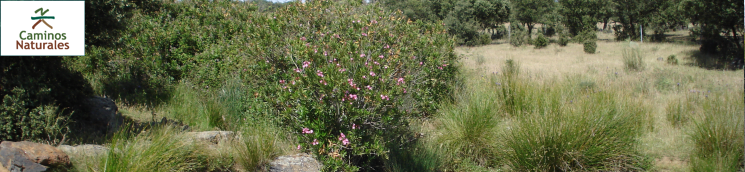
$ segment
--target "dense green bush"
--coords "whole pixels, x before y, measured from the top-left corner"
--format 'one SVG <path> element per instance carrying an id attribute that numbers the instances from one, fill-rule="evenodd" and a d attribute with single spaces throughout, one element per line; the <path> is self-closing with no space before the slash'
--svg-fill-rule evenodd
<path id="1" fill-rule="evenodd" d="M 595 53 L 597 48 L 597 44 L 595 40 L 588 40 L 583 43 L 584 52 L 591 54 L 593 54 Z"/>
<path id="2" fill-rule="evenodd" d="M 566 34 L 560 34 L 559 41 L 558 39 L 558 44 L 561 46 L 567 46 L 570 41 L 570 39 L 567 35 L 566 37 Z"/>
<path id="3" fill-rule="evenodd" d="M 549 42 L 549 41 L 543 34 L 539 33 L 536 39 L 533 41 L 533 45 L 534 45 L 536 49 L 544 48 L 544 47 L 548 46 Z"/>
<path id="4" fill-rule="evenodd" d="M 258 12 L 252 3 L 218 1 L 211 3 L 198 2 L 164 3 L 161 10 L 149 13 L 134 11 L 128 27 L 117 44 L 123 46 L 115 48 L 90 46 L 87 57 L 70 60 L 77 70 L 86 71 L 88 78 L 101 78 L 93 87 L 102 88 L 102 94 L 119 94 L 119 98 L 133 94 L 143 95 L 131 98 L 129 102 L 165 101 L 173 103 L 180 102 L 183 107 L 189 107 L 203 116 L 188 120 L 203 124 L 203 128 L 231 126 L 234 120 L 249 118 L 272 118 L 298 134 L 300 151 L 316 153 L 329 170 L 365 170 L 382 169 L 387 150 L 386 142 L 405 139 L 398 135 L 398 131 L 407 130 L 405 119 L 434 114 L 439 102 L 451 100 L 452 84 L 456 72 L 454 48 L 455 42 L 447 33 L 443 23 L 429 23 L 422 21 L 409 21 L 399 12 L 390 12 L 377 5 L 361 5 L 354 3 L 327 1 L 314 1 L 306 4 L 292 3 L 273 12 Z M 239 78 L 243 96 L 238 97 L 244 104 L 239 106 L 223 105 L 219 102 L 234 102 L 233 97 L 223 101 L 222 91 L 235 90 L 221 86 L 235 78 Z M 194 95 L 169 96 L 180 91 L 165 85 L 174 85 L 179 82 L 191 83 L 178 89 L 193 90 Z M 195 101 L 178 101 L 204 95 L 208 98 Z M 219 108 L 236 109 L 224 111 Z M 256 115 L 248 112 L 262 112 Z"/>
<path id="5" fill-rule="evenodd" d="M 87 113 L 82 113 L 81 102 L 92 94 L 92 90 L 81 74 L 70 70 L 63 66 L 62 58 L 56 57 L 45 58 L 37 57 L 2 57 L 0 61 L 0 98 L 2 98 L 2 105 L 0 105 L 0 140 L 10 140 L 14 141 L 25 140 L 42 140 L 57 143 L 69 130 L 67 124 L 76 119 L 84 118 Z M 77 115 L 71 114 L 78 111 Z"/>
<path id="6" fill-rule="evenodd" d="M 510 41 L 509 39 L 510 44 L 516 47 L 523 46 L 521 45 L 525 44 L 529 43 L 529 36 L 527 33 L 527 32 L 523 26 L 519 24 L 509 26 L 512 27 L 511 32 Z"/>

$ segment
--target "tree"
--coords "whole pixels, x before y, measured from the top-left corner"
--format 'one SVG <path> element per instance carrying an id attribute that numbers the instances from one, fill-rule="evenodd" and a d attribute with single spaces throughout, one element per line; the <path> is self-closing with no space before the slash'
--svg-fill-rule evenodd
<path id="1" fill-rule="evenodd" d="M 629 39 L 639 39 L 639 29 L 641 25 L 649 23 L 652 16 L 659 12 L 659 7 L 667 0 L 613 0 L 615 8 L 615 15 L 617 23 L 618 22 L 622 24 L 618 27 L 613 27 L 616 32 L 616 36 L 618 40 Z"/>
<path id="2" fill-rule="evenodd" d="M 514 18 L 527 27 L 529 36 L 531 34 L 535 23 L 539 23 L 543 21 L 546 15 L 550 12 L 552 7 L 555 7 L 556 4 L 554 0 L 512 0 L 514 13 L 513 11 Z"/>
<path id="3" fill-rule="evenodd" d="M 733 41 L 739 50 L 744 49 L 739 40 L 738 31 L 742 36 L 743 28 L 743 4 L 743 0 L 686 0 L 681 3 L 682 7 L 685 11 L 684 15 L 694 23 L 702 27 L 702 30 L 707 33 L 703 36 L 718 36 L 722 30 L 737 40 Z"/>
<path id="4" fill-rule="evenodd" d="M 586 30 L 595 30 L 596 26 L 595 27 L 596 23 L 602 20 L 606 22 L 610 15 L 608 14 L 610 10 L 610 1 L 606 0 L 564 0 L 560 1 L 562 6 L 560 12 L 564 17 L 564 24 L 569 30 L 572 35 L 576 35 Z"/>

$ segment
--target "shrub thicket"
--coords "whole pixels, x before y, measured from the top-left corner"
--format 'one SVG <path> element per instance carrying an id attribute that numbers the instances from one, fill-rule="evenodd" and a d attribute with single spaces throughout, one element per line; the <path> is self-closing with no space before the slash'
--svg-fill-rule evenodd
<path id="1" fill-rule="evenodd" d="M 596 52 L 597 44 L 595 40 L 588 40 L 584 42 L 583 45 L 584 52 L 588 53 L 593 54 Z"/>
<path id="2" fill-rule="evenodd" d="M 433 114 L 440 101 L 450 100 L 453 79 L 457 69 L 455 65 L 454 40 L 448 36 L 442 23 L 409 22 L 401 13 L 383 10 L 380 6 L 328 1 L 315 1 L 304 4 L 290 4 L 274 12 L 257 12 L 252 3 L 218 1 L 211 3 L 197 2 L 165 3 L 159 11 L 149 13 L 134 11 L 128 27 L 117 44 L 122 46 L 117 48 L 91 47 L 86 58 L 71 60 L 79 70 L 90 71 L 88 77 L 99 77 L 101 81 L 93 84 L 105 94 L 120 94 L 119 98 L 133 94 L 143 95 L 130 99 L 134 102 L 155 99 L 159 101 L 167 100 L 174 89 L 166 86 L 180 82 L 192 83 L 187 88 L 203 95 L 215 94 L 214 98 L 201 99 L 197 101 L 182 101 L 183 106 L 199 105 L 191 108 L 203 115 L 194 119 L 204 127 L 241 126 L 220 121 L 234 121 L 238 119 L 264 117 L 272 118 L 298 134 L 300 150 L 318 154 L 328 170 L 378 169 L 382 168 L 382 159 L 387 151 L 386 142 L 402 139 L 396 133 L 407 128 L 404 120 L 410 117 Z M 233 78 L 240 78 L 243 106 L 226 106 L 244 113 L 222 112 L 222 85 Z M 180 95 L 170 102 L 201 96 Z M 256 116 L 246 111 L 262 112 L 263 116 Z M 211 108 L 211 104 L 217 104 L 216 108 Z"/>
<path id="3" fill-rule="evenodd" d="M 92 94 L 92 90 L 80 73 L 72 71 L 63 66 L 62 58 L 56 57 L 47 58 L 35 57 L 2 57 L 0 61 L 0 97 L 2 101 L 0 108 L 0 140 L 9 140 L 13 141 L 24 140 L 43 140 L 53 142 L 59 142 L 69 130 L 67 124 L 76 119 L 83 118 L 87 113 L 78 113 L 72 116 L 72 112 L 81 112 L 80 102 Z"/>
<path id="4" fill-rule="evenodd" d="M 543 34 L 539 33 L 537 37 L 533 42 L 534 45 L 536 49 L 544 48 L 544 47 L 548 46 L 549 42 L 549 41 Z"/>
<path id="5" fill-rule="evenodd" d="M 561 46 L 567 46 L 570 41 L 570 38 L 565 34 L 560 34 L 559 41 L 558 39 L 558 44 Z"/>

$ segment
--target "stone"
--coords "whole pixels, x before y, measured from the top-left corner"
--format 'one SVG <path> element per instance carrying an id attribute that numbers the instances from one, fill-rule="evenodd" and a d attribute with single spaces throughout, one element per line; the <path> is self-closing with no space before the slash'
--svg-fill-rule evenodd
<path id="1" fill-rule="evenodd" d="M 104 155 L 108 154 L 109 150 L 110 149 L 106 147 L 101 145 L 88 144 L 84 144 L 84 145 L 71 146 L 67 145 L 62 145 L 57 148 L 61 150 L 69 155 L 78 155 L 97 156 Z"/>
<path id="2" fill-rule="evenodd" d="M 303 153 L 293 155 L 285 156 L 281 156 L 270 162 L 270 167 L 269 171 L 272 172 L 316 172 L 321 171 L 322 167 L 321 163 L 320 163 L 310 155 Z"/>
<path id="3" fill-rule="evenodd" d="M 89 116 L 88 116 L 87 120 L 95 123 L 94 125 L 104 126 L 110 134 L 116 131 L 123 121 L 123 117 L 118 113 L 118 108 L 113 100 L 108 98 L 98 97 L 93 97 L 85 100 L 84 104 Z"/>
<path id="4" fill-rule="evenodd" d="M 12 149 L 14 148 L 23 151 L 27 159 L 32 161 L 32 162 L 47 166 L 57 167 L 60 166 L 67 166 L 71 165 L 69 158 L 66 153 L 50 145 L 24 141 L 18 142 L 3 141 L 0 145 L 0 150 L 7 149 Z"/>
<path id="5" fill-rule="evenodd" d="M 217 143 L 222 142 L 235 137 L 235 136 L 234 132 L 230 131 L 207 131 L 203 132 L 187 132 L 186 135 L 187 137 L 192 138 L 197 141 L 204 141 L 213 143 Z"/>
<path id="6" fill-rule="evenodd" d="M 0 144 L 0 164 L 2 164 L 2 168 L 6 169 L 11 172 L 35 172 L 46 171 L 47 167 L 33 161 L 29 158 L 25 151 L 19 148 L 13 147 L 9 147 L 8 142 L 9 141 L 5 141 Z"/>

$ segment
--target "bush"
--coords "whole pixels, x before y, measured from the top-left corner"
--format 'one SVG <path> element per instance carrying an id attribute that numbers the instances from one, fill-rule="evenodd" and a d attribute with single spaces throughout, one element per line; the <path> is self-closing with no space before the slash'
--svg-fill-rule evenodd
<path id="1" fill-rule="evenodd" d="M 667 57 L 666 62 L 669 64 L 674 65 L 678 65 L 678 60 L 675 55 L 671 55 Z"/>
<path id="2" fill-rule="evenodd" d="M 597 41 L 597 35 L 595 31 L 593 30 L 586 30 L 588 31 L 583 31 L 574 37 L 573 36 L 573 41 L 579 43 L 584 43 L 588 41 Z"/>
<path id="3" fill-rule="evenodd" d="M 596 51 L 597 45 L 596 41 L 592 40 L 594 41 L 588 41 L 584 42 L 583 46 L 584 48 L 584 52 L 591 54 L 594 54 Z"/>
<path id="4" fill-rule="evenodd" d="M 544 48 L 545 47 L 549 44 L 549 40 L 542 34 L 539 33 L 537 38 L 533 41 L 536 49 Z"/>
<path id="5" fill-rule="evenodd" d="M 72 71 L 63 66 L 62 58 L 58 57 L 2 57 L 0 61 L 0 97 L 2 101 L 0 108 L 0 140 L 18 141 L 29 140 L 44 141 L 54 143 L 60 142 L 69 131 L 69 124 L 76 120 L 83 119 L 87 116 L 79 103 L 92 94 L 92 90 L 90 86 L 80 73 Z M 75 116 L 72 112 L 78 112 Z"/>
<path id="6" fill-rule="evenodd" d="M 643 60 L 643 56 L 641 51 L 638 47 L 634 47 L 632 44 L 632 46 L 624 49 L 623 52 L 623 57 L 625 68 L 626 70 L 635 71 L 640 71 L 644 70 L 645 66 L 645 64 Z"/>
<path id="7" fill-rule="evenodd" d="M 491 44 L 492 40 L 490 35 L 485 33 L 484 34 L 480 34 L 479 39 L 480 37 L 480 41 L 479 44 L 484 45 L 486 45 Z"/>
<path id="8" fill-rule="evenodd" d="M 742 129 L 744 119 L 742 113 L 744 109 L 743 93 L 741 90 L 738 94 L 714 94 L 703 97 L 699 96 L 701 103 L 697 104 L 703 109 L 695 115 L 695 122 L 691 128 L 692 132 L 690 135 L 694 145 L 694 149 L 691 155 L 691 168 L 695 171 L 737 171 L 742 169 L 743 165 L 743 145 L 745 145 L 745 134 Z"/>
<path id="9" fill-rule="evenodd" d="M 298 136 L 300 151 L 315 153 L 328 170 L 346 170 L 383 168 L 383 160 L 387 153 L 386 143 L 402 139 L 396 133 L 406 129 L 405 119 L 435 114 L 439 102 L 452 100 L 451 93 L 457 68 L 455 64 L 454 41 L 448 34 L 443 23 L 409 22 L 402 13 L 383 10 L 381 6 L 331 1 L 314 1 L 304 4 L 290 4 L 273 12 L 256 12 L 253 3 L 219 1 L 212 3 L 188 2 L 164 3 L 158 12 L 148 13 L 135 10 L 117 44 L 123 46 L 115 48 L 91 47 L 86 58 L 70 60 L 82 71 L 92 71 L 88 76 L 103 78 L 99 86 L 117 88 L 126 84 L 127 93 L 138 93 L 144 96 L 131 102 L 164 101 L 174 107 L 173 116 L 188 114 L 195 117 L 179 117 L 187 123 L 194 123 L 200 129 L 218 128 L 237 129 L 248 124 L 230 122 L 238 119 L 269 118 L 280 123 Z M 234 78 L 240 78 L 238 90 L 225 86 Z M 237 90 L 236 96 L 223 95 L 223 91 Z M 104 91 L 115 95 L 118 88 Z M 180 82 L 184 85 L 173 88 L 167 87 Z M 306 128 L 314 133 L 301 133 Z"/>
<path id="10" fill-rule="evenodd" d="M 570 38 L 564 34 L 561 34 L 559 38 L 558 43 L 561 46 L 567 46 L 570 41 Z"/>
<path id="11" fill-rule="evenodd" d="M 511 32 L 510 41 L 509 39 L 510 44 L 516 47 L 522 46 L 524 44 L 528 43 L 529 39 L 528 38 L 527 32 L 522 25 L 516 24 L 518 25 L 511 25 Z"/>

